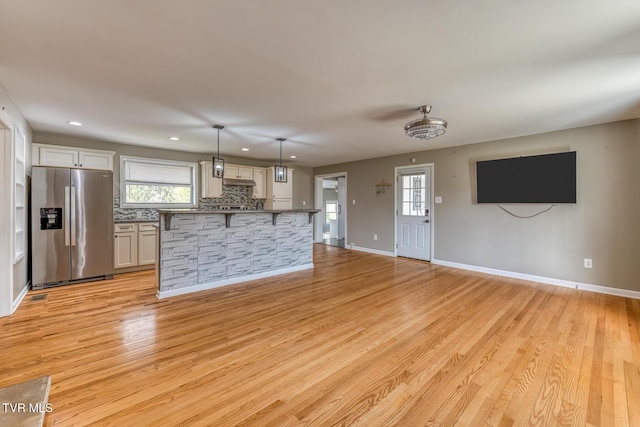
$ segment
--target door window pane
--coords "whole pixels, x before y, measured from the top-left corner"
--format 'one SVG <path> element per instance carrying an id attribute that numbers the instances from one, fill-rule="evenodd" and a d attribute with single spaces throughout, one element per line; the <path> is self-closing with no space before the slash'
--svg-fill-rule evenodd
<path id="1" fill-rule="evenodd" d="M 402 192 L 401 209 L 402 215 L 409 216 L 424 216 L 426 207 L 425 200 L 425 174 L 411 174 L 402 176 Z"/>

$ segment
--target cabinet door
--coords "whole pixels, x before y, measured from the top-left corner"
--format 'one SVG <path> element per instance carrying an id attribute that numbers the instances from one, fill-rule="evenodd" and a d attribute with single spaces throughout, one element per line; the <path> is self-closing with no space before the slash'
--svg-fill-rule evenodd
<path id="1" fill-rule="evenodd" d="M 222 179 L 213 177 L 213 166 L 212 162 L 201 162 L 201 197 L 206 198 L 214 198 L 221 197 L 222 193 Z M 226 176 L 226 169 L 225 174 Z"/>
<path id="2" fill-rule="evenodd" d="M 267 199 L 265 205 L 266 209 L 273 210 L 288 210 L 292 209 L 292 199 Z"/>
<path id="3" fill-rule="evenodd" d="M 40 149 L 40 165 L 45 166 L 68 167 L 72 168 L 74 167 L 78 167 L 78 151 L 51 147 L 41 146 Z"/>
<path id="4" fill-rule="evenodd" d="M 224 177 L 234 179 L 239 177 L 239 167 L 235 165 L 225 165 L 224 170 Z"/>
<path id="5" fill-rule="evenodd" d="M 256 183 L 256 187 L 253 187 L 253 191 L 252 198 L 257 199 L 266 199 L 266 169 L 262 168 L 253 168 L 253 179 Z"/>
<path id="6" fill-rule="evenodd" d="M 138 265 L 142 265 L 153 264 L 156 262 L 156 233 L 155 229 L 151 231 L 138 231 Z"/>
<path id="7" fill-rule="evenodd" d="M 119 268 L 130 267 L 138 265 L 137 237 L 137 232 L 133 231 L 134 232 L 120 232 L 115 234 L 114 247 L 114 268 Z"/>
<path id="8" fill-rule="evenodd" d="M 273 166 L 269 170 L 269 179 L 268 183 L 271 184 L 268 189 L 267 193 L 268 191 L 267 197 L 272 197 L 278 199 L 289 199 L 293 198 L 293 171 L 287 167 L 287 182 L 275 182 L 274 179 L 275 175 L 273 171 Z"/>
<path id="9" fill-rule="evenodd" d="M 109 170 L 113 171 L 113 155 L 109 154 L 96 152 L 86 151 L 78 151 L 78 167 L 90 169 Z"/>
<path id="10" fill-rule="evenodd" d="M 250 167 L 240 166 L 238 168 L 238 178 L 241 179 L 246 179 L 250 180 L 253 179 L 253 168 Z"/>

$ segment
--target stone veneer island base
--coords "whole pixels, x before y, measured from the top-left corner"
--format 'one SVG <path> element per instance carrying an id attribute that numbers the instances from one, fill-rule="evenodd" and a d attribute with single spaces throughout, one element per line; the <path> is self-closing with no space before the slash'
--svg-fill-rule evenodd
<path id="1" fill-rule="evenodd" d="M 243 210 L 177 210 L 159 210 L 160 218 L 157 271 L 158 297 L 164 298 L 306 269 L 313 268 L 313 216 L 318 210 L 249 211 Z"/>

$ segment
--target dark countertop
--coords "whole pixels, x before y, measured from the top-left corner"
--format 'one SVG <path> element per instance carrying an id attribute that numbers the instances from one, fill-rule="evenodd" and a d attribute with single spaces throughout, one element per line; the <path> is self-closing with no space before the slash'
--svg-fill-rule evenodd
<path id="1" fill-rule="evenodd" d="M 133 219 L 114 219 L 114 224 L 127 223 L 158 223 L 160 219 L 141 219 L 135 218 Z"/>
<path id="2" fill-rule="evenodd" d="M 246 214 L 269 213 L 316 213 L 320 211 L 319 209 L 299 209 L 263 210 L 249 210 L 235 209 L 229 210 L 213 209 L 209 210 L 195 209 L 159 209 L 158 211 L 161 215 L 164 214 Z"/>

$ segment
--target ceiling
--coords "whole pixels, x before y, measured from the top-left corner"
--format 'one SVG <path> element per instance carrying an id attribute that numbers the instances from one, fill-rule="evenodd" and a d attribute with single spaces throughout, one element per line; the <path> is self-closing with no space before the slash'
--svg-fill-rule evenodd
<path id="1" fill-rule="evenodd" d="M 272 160 L 279 156 L 278 137 L 287 138 L 282 151 L 289 165 L 316 166 L 513 137 L 640 117 L 640 3 L 636 0 L 541 0 L 535 1 L 469 0 L 266 0 L 132 0 L 0 0 L 0 83 L 36 132 L 62 133 L 122 143 L 204 153 L 214 153 L 216 142 L 214 123 L 225 125 L 220 137 L 222 154 Z M 403 124 L 421 115 L 413 110 L 424 103 L 434 106 L 430 115 L 449 121 L 448 133 L 426 144 L 404 137 Z M 66 124 L 70 119 L 84 123 L 80 128 Z M 180 142 L 167 139 L 178 135 Z"/>

